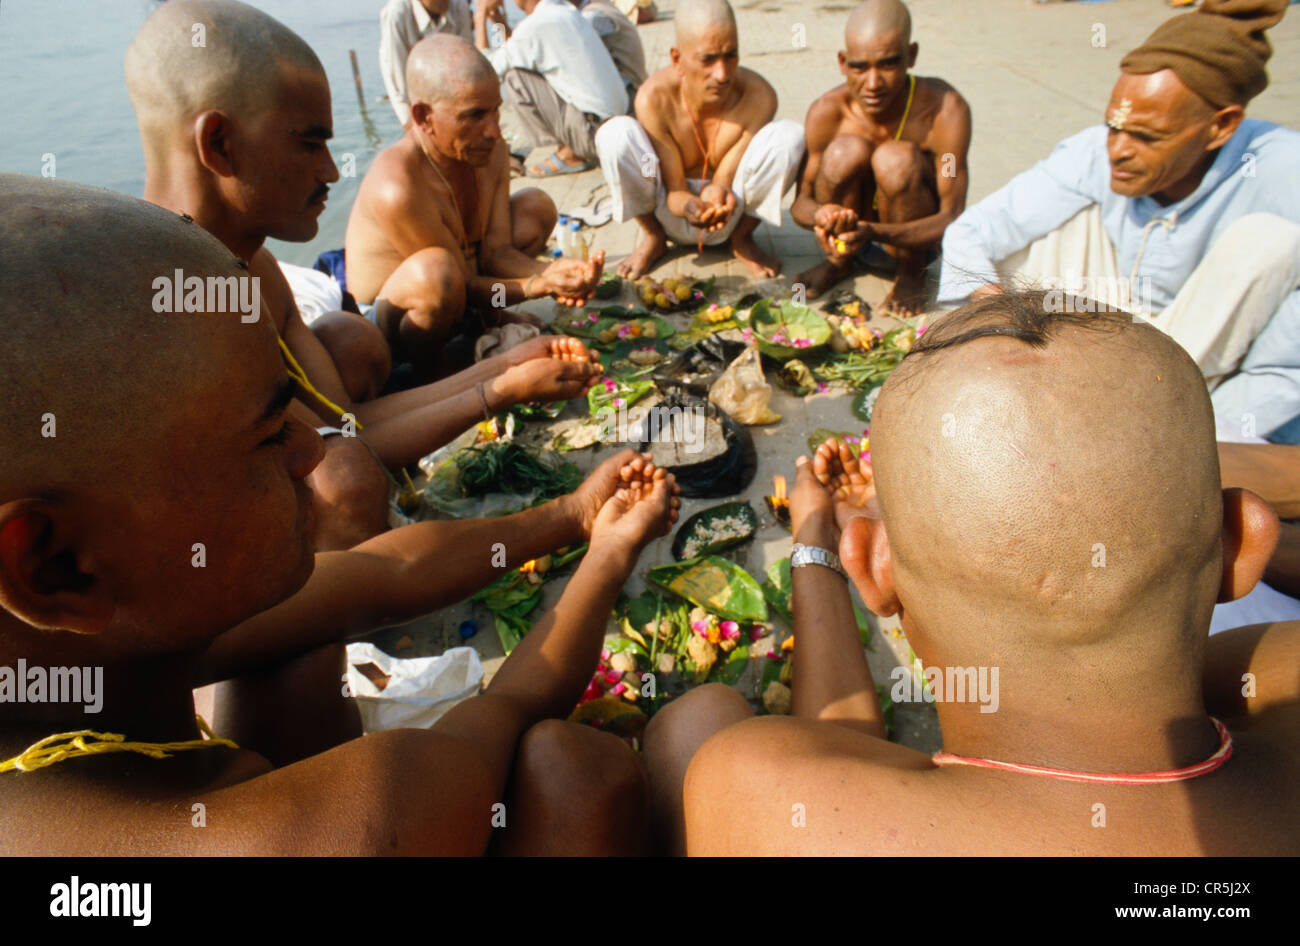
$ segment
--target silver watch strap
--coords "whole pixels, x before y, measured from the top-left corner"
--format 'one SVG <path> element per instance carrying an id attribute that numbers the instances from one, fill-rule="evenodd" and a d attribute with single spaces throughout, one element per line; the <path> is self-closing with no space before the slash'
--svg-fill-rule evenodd
<path id="1" fill-rule="evenodd" d="M 793 545 L 791 560 L 791 568 L 798 568 L 810 565 L 820 565 L 834 571 L 844 578 L 848 577 L 837 554 L 830 550 L 823 547 L 807 545 L 797 543 Z"/>

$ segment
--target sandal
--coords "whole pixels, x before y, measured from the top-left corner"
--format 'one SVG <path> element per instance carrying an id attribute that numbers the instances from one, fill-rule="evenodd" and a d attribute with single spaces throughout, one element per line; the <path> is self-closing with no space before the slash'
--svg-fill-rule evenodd
<path id="1" fill-rule="evenodd" d="M 560 158 L 557 152 L 546 158 L 542 164 L 529 167 L 527 171 L 527 177 L 535 179 L 539 179 L 578 173 L 591 169 L 593 165 L 582 162 L 568 164 Z"/>

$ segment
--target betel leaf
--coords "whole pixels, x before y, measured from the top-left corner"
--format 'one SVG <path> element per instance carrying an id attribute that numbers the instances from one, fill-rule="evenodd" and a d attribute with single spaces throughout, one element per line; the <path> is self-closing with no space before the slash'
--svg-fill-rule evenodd
<path id="1" fill-rule="evenodd" d="M 622 288 L 622 278 L 615 272 L 605 272 L 597 284 L 594 294 L 596 298 L 605 299 L 613 298 L 618 295 Z"/>
<path id="2" fill-rule="evenodd" d="M 587 397 L 590 414 L 594 417 L 630 406 L 653 391 L 655 387 L 653 380 L 631 380 L 617 381 L 613 379 L 604 379 L 595 384 L 587 393 Z"/>
<path id="3" fill-rule="evenodd" d="M 678 561 L 703 555 L 711 555 L 742 543 L 752 538 L 758 526 L 758 518 L 752 506 L 747 502 L 729 502 L 708 508 L 692 516 L 678 529 L 672 544 L 672 554 Z M 740 525 L 711 540 L 708 533 L 720 531 L 727 520 L 736 520 Z"/>
<path id="4" fill-rule="evenodd" d="M 760 349 L 765 354 L 778 361 L 805 356 L 825 345 L 831 337 L 831 328 L 824 318 L 805 306 L 789 301 L 777 304 L 768 299 L 760 299 L 750 311 L 750 324 Z"/>
<path id="5" fill-rule="evenodd" d="M 510 610 L 494 613 L 494 622 L 504 653 L 508 656 L 532 627 L 531 622 Z"/>
<path id="6" fill-rule="evenodd" d="M 523 601 L 540 596 L 540 586 L 531 585 L 522 574 L 515 570 L 499 578 L 471 596 L 471 600 L 480 602 L 489 610 L 495 613 L 513 607 Z"/>
<path id="7" fill-rule="evenodd" d="M 715 664 L 710 673 L 709 681 L 731 685 L 738 681 L 745 671 L 748 664 L 749 654 L 749 645 L 741 645 L 736 647 L 726 655 L 724 659 Z"/>
<path id="8" fill-rule="evenodd" d="M 651 569 L 647 576 L 649 581 L 722 618 L 743 622 L 766 621 L 768 612 L 760 585 L 746 571 L 728 560 L 715 556 L 704 556 L 676 564 L 667 564 Z"/>

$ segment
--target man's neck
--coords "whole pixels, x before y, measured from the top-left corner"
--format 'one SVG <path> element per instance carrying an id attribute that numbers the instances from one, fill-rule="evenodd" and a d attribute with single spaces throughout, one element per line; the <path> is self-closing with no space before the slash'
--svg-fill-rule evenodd
<path id="1" fill-rule="evenodd" d="M 849 91 L 850 108 L 869 126 L 879 127 L 893 133 L 901 121 L 906 110 L 909 92 L 913 80 L 910 75 L 895 97 L 883 111 L 873 114 L 866 112 L 856 95 Z"/>
<path id="2" fill-rule="evenodd" d="M 1157 202 L 1164 206 L 1180 201 L 1191 195 L 1198 188 L 1217 156 L 1218 150 L 1206 153 L 1194 169 L 1180 181 L 1165 190 L 1152 195 Z"/>
<path id="3" fill-rule="evenodd" d="M 26 661 L 29 677 L 36 666 L 45 674 L 42 702 L 0 702 L 0 758 L 8 758 L 47 735 L 86 729 L 123 734 L 128 741 L 172 741 L 196 738 L 197 732 L 190 679 L 193 657 L 179 656 L 134 661 L 129 664 L 102 663 L 95 668 L 96 657 L 79 659 L 62 655 Z M 95 708 L 81 692 L 82 703 L 56 703 L 47 701 L 53 696 L 53 668 L 81 670 L 90 666 L 97 688 L 98 713 L 86 711 Z M 18 667 L 17 659 L 0 659 L 0 666 Z M 27 686 L 26 697 L 37 695 L 28 681 L 17 681 Z"/>
<path id="4" fill-rule="evenodd" d="M 437 149 L 431 138 L 424 133 L 419 127 L 412 126 L 408 133 L 417 152 L 422 151 L 424 156 L 422 160 L 434 164 L 444 177 L 460 177 L 465 174 L 467 170 L 472 170 L 470 165 L 444 153 Z"/>
<path id="5" fill-rule="evenodd" d="M 244 220 L 234 213 L 209 189 L 202 186 L 193 176 L 184 173 L 168 174 L 147 173 L 144 195 L 145 200 L 180 214 L 188 215 L 197 224 L 218 238 L 238 258 L 247 261 L 261 248 L 267 235 L 248 232 Z"/>
<path id="6" fill-rule="evenodd" d="M 1115 661 L 1063 651 L 1056 660 L 1015 663 L 1002 658 L 996 667 L 975 667 L 977 684 L 974 696 L 968 688 L 963 702 L 955 702 L 956 670 L 970 665 L 971 661 L 954 661 L 932 653 L 923 666 L 938 668 L 944 677 L 939 683 L 945 692 L 934 694 L 946 753 L 1084 772 L 1152 772 L 1181 768 L 1207 759 L 1218 746 L 1218 738 L 1207 716 L 1198 675 L 1155 666 L 1130 666 L 1114 672 Z M 1104 665 L 1108 679 L 1099 680 L 1098 671 L 1079 668 Z"/>

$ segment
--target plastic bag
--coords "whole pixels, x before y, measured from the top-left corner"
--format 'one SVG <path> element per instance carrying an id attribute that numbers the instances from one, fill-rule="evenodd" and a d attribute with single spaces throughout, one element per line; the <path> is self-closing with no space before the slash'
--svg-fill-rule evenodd
<path id="1" fill-rule="evenodd" d="M 747 425 L 760 425 L 773 423 L 780 420 L 782 416 L 770 410 L 769 405 L 773 390 L 764 376 L 758 346 L 750 344 L 727 368 L 709 391 L 709 400 L 718 406 L 739 423 Z"/>
<path id="2" fill-rule="evenodd" d="M 397 728 L 428 728 L 452 707 L 478 692 L 484 673 L 477 651 L 469 647 L 455 647 L 436 657 L 414 658 L 394 658 L 367 641 L 347 644 L 347 683 L 358 704 L 364 733 Z M 388 679 L 382 689 L 357 667 L 374 664 Z"/>

